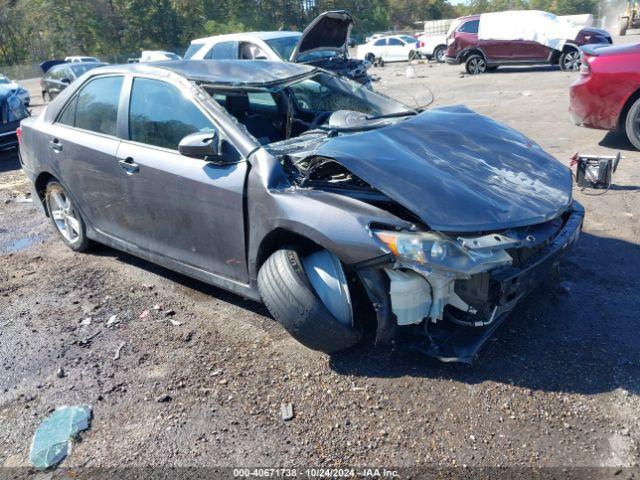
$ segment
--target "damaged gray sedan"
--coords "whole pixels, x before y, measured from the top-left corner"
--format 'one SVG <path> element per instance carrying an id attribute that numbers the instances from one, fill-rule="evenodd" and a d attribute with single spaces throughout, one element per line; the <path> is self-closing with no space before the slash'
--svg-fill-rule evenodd
<path id="1" fill-rule="evenodd" d="M 97 241 L 263 303 L 288 332 L 305 346 L 330 353 L 348 349 L 372 331 L 378 344 L 396 340 L 444 361 L 470 361 L 518 302 L 542 280 L 578 238 L 585 211 L 572 198 L 571 172 L 524 135 L 460 106 L 418 111 L 328 72 L 303 65 L 260 61 L 186 61 L 108 67 L 92 70 L 60 94 L 39 117 L 22 121 L 21 160 L 39 202 L 68 247 L 81 252 Z"/>

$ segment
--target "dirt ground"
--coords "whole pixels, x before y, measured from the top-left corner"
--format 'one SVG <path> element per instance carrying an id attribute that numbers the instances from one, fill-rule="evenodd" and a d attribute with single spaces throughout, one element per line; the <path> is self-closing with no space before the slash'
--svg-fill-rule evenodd
<path id="1" fill-rule="evenodd" d="M 473 367 L 443 363 L 401 349 L 365 347 L 333 357 L 308 350 L 295 342 L 273 321 L 262 306 L 100 245 L 88 254 L 76 254 L 65 248 L 44 216 L 24 200 L 27 186 L 14 153 L 0 155 L 0 467 L 27 466 L 30 440 L 40 421 L 56 406 L 87 403 L 93 407 L 93 423 L 62 466 L 366 466 L 383 467 L 437 466 L 638 467 L 640 360 L 640 156 L 621 135 L 575 127 L 568 117 L 568 87 L 578 75 L 548 67 L 506 68 L 476 77 L 463 76 L 461 67 L 427 64 L 414 65 L 407 79 L 406 63 L 372 70 L 380 79 L 374 87 L 408 103 L 426 104 L 432 91 L 436 106 L 461 103 L 524 132 L 565 164 L 575 152 L 624 155 L 610 192 L 602 196 L 589 196 L 575 188 L 574 195 L 588 210 L 582 238 L 559 272 L 529 297 L 498 332 Z M 281 403 L 293 403 L 294 420 L 282 421 Z M 28 82 L 36 105 L 41 103 L 35 82 Z"/>

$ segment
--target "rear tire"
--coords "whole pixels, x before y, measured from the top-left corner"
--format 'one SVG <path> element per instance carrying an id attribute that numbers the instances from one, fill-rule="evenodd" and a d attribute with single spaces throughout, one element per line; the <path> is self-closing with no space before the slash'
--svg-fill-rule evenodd
<path id="1" fill-rule="evenodd" d="M 468 57 L 465 63 L 465 68 L 468 74 L 473 75 L 477 75 L 486 72 L 487 66 L 486 62 L 483 56 L 477 54 L 473 54 Z"/>
<path id="2" fill-rule="evenodd" d="M 48 214 L 53 225 L 65 244 L 74 251 L 83 252 L 89 248 L 90 242 L 86 234 L 86 229 L 85 224 L 80 213 L 73 203 L 60 183 L 56 181 L 50 181 L 47 185 L 45 193 L 45 202 Z"/>
<path id="3" fill-rule="evenodd" d="M 355 328 L 339 322 L 329 311 L 315 291 L 304 269 L 300 254 L 292 248 L 277 250 L 265 262 L 258 273 L 258 289 L 265 305 L 275 320 L 279 322 L 292 337 L 309 348 L 327 353 L 332 353 L 344 350 L 356 344 L 361 339 L 361 332 Z"/>
<path id="4" fill-rule="evenodd" d="M 439 63 L 444 63 L 445 59 L 444 61 L 446 51 L 446 47 L 442 46 L 437 46 L 433 53 L 433 57 L 431 57 Z"/>
<path id="5" fill-rule="evenodd" d="M 625 128 L 626 134 L 629 140 L 636 149 L 640 150 L 640 99 L 637 99 L 632 105 L 627 114 L 625 121 Z"/>

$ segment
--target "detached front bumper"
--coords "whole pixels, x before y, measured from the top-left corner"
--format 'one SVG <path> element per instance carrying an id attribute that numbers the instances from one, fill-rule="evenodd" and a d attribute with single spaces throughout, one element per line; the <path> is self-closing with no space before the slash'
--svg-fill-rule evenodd
<path id="1" fill-rule="evenodd" d="M 584 208 L 575 201 L 571 213 L 561 230 L 551 242 L 519 268 L 500 269 L 497 273 L 491 275 L 491 281 L 499 293 L 499 300 L 491 324 L 478 328 L 462 326 L 445 321 L 430 325 L 428 329 L 428 337 L 413 343 L 414 348 L 442 361 L 453 362 L 472 363 L 481 349 L 520 301 L 546 278 L 553 267 L 559 264 L 579 238 L 584 218 Z"/>
<path id="2" fill-rule="evenodd" d="M 388 255 L 360 265 L 357 271 L 363 285 L 372 303 L 377 318 L 377 329 L 376 342 L 385 343 L 395 340 L 397 344 L 403 344 L 445 362 L 472 363 L 484 345 L 522 299 L 547 277 L 549 273 L 566 255 L 579 238 L 584 218 L 584 208 L 578 203 L 574 201 L 570 213 L 563 216 L 564 223 L 551 239 L 516 267 L 512 266 L 500 267 L 483 274 L 482 283 L 486 280 L 487 298 L 483 311 L 491 311 L 490 315 L 481 318 L 473 316 L 473 320 L 483 320 L 473 326 L 474 322 L 456 322 L 447 317 L 434 323 L 428 319 L 410 326 L 399 326 L 396 317 L 392 311 L 390 291 L 390 280 L 384 270 L 394 258 Z"/>

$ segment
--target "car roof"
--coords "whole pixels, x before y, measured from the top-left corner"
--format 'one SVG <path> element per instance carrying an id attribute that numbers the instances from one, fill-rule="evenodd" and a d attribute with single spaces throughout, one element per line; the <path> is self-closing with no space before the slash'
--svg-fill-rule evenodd
<path id="1" fill-rule="evenodd" d="M 472 14 L 474 15 L 471 15 L 460 17 L 456 20 L 461 21 L 476 20 L 480 19 L 480 14 Z"/>
<path id="2" fill-rule="evenodd" d="M 206 43 L 212 40 L 221 40 L 239 38 L 257 38 L 263 40 L 269 40 L 277 38 L 294 37 L 299 37 L 303 34 L 299 32 L 289 31 L 266 31 L 264 32 L 246 32 L 213 36 L 196 39 L 191 42 L 193 44 Z"/>
<path id="3" fill-rule="evenodd" d="M 136 63 L 103 67 L 91 71 L 92 75 L 108 73 L 131 73 L 148 74 L 159 73 L 158 70 L 166 70 L 174 72 L 190 80 L 225 85 L 256 85 L 282 82 L 288 79 L 308 74 L 316 70 L 314 67 L 296 63 L 258 60 L 183 60 L 179 61 Z"/>

